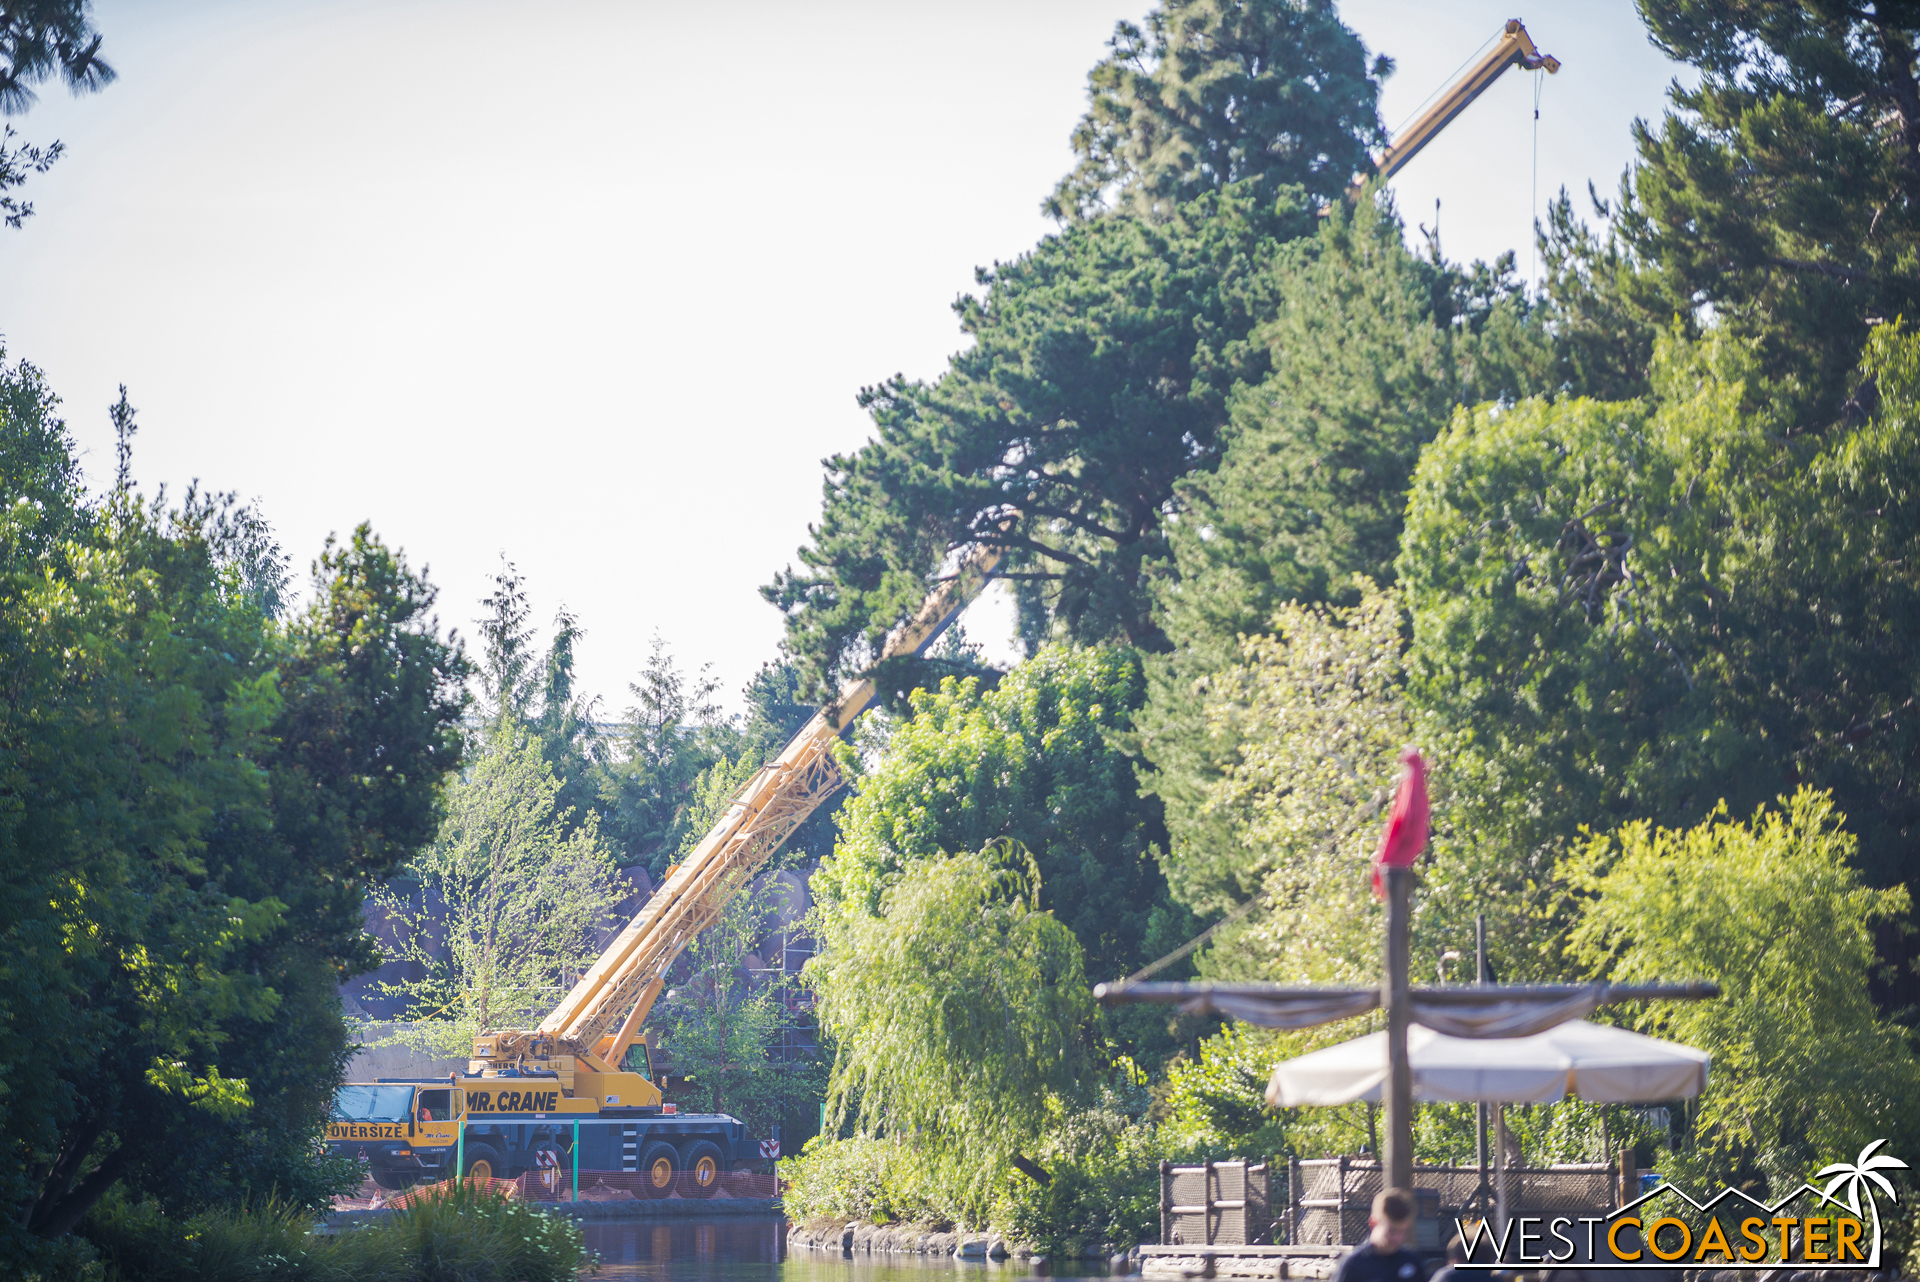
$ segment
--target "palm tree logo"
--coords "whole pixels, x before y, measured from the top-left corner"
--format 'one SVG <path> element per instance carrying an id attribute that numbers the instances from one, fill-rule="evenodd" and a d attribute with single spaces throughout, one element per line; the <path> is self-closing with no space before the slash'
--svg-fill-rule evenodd
<path id="1" fill-rule="evenodd" d="M 1881 1224 L 1876 1200 L 1869 1182 L 1884 1192 L 1890 1200 L 1897 1203 L 1897 1191 L 1881 1171 L 1896 1169 L 1910 1169 L 1907 1163 L 1889 1155 L 1876 1153 L 1887 1141 L 1883 1138 L 1873 1142 L 1863 1149 L 1854 1164 L 1838 1163 L 1820 1169 L 1815 1178 L 1833 1177 L 1821 1195 L 1826 1200 L 1846 1205 L 1856 1218 L 1862 1217 L 1862 1192 L 1866 1194 L 1866 1205 L 1871 1208 L 1874 1224 L 1874 1247 L 1872 1259 L 1877 1265 L 1881 1238 Z M 1835 1195 L 1844 1185 L 1846 1192 L 1844 1203 Z"/>

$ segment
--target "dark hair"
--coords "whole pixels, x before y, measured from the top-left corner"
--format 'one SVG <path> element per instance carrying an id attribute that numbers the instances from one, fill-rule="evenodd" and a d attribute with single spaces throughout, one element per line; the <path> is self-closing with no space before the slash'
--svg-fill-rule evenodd
<path id="1" fill-rule="evenodd" d="M 1390 1188 L 1383 1191 L 1375 1197 L 1372 1209 L 1374 1216 L 1394 1226 L 1402 1226 L 1412 1220 L 1415 1214 L 1415 1204 L 1413 1196 L 1404 1189 Z"/>
<path id="2" fill-rule="evenodd" d="M 1459 1263 L 1466 1262 L 1470 1256 L 1463 1238 L 1460 1234 L 1456 1233 L 1447 1244 L 1446 1252 L 1449 1263 Z"/>

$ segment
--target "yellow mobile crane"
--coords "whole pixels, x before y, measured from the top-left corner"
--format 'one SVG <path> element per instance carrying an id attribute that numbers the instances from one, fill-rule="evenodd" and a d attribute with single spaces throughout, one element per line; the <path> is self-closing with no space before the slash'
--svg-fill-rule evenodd
<path id="1" fill-rule="evenodd" d="M 645 1195 L 711 1196 L 727 1170 L 777 1156 L 777 1147 L 758 1141 L 732 1116 L 680 1113 L 661 1096 L 641 1031 L 675 960 L 778 847 L 841 784 L 831 745 L 877 697 L 871 677 L 849 683 L 834 702 L 816 714 L 737 794 L 724 814 L 538 1028 L 490 1030 L 476 1039 L 466 1073 L 446 1079 L 389 1079 L 339 1088 L 327 1137 L 333 1151 L 364 1159 L 375 1182 L 393 1189 L 450 1173 L 458 1153 L 462 1173 L 510 1178 L 535 1168 L 570 1165 L 603 1171 L 636 1171 Z M 1004 557 L 1004 549 L 978 547 L 885 642 L 882 659 L 923 653 L 983 589 Z"/>
<path id="2" fill-rule="evenodd" d="M 639 1171 L 642 1191 L 661 1198 L 679 1188 L 691 1196 L 710 1196 L 727 1169 L 778 1155 L 731 1116 L 678 1113 L 657 1088 L 643 1028 L 675 960 L 793 831 L 841 785 L 831 747 L 877 696 L 871 677 L 851 682 L 739 791 L 725 813 L 552 1012 L 535 1029 L 491 1029 L 476 1039 L 466 1073 L 449 1078 L 348 1084 L 339 1089 L 327 1141 L 334 1151 L 365 1158 L 374 1179 L 389 1189 L 450 1174 L 460 1153 L 461 1173 L 509 1177 L 558 1162 L 565 1148 L 576 1169 Z M 1494 46 L 1389 146 L 1376 163 L 1376 175 L 1389 178 L 1510 66 L 1558 71 L 1558 60 L 1541 55 L 1518 20 L 1508 22 Z M 1005 556 L 1004 548 L 978 546 L 886 642 L 882 659 L 921 654 L 984 589 Z"/>

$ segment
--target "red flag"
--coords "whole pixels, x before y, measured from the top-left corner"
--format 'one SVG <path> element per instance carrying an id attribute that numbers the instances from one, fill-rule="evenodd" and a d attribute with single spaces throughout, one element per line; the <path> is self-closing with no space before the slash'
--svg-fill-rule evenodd
<path id="1" fill-rule="evenodd" d="M 1374 867 L 1372 884 L 1375 895 L 1384 898 L 1385 890 L 1382 867 L 1411 867 L 1427 843 L 1429 828 L 1429 805 L 1426 786 L 1426 766 L 1418 750 L 1410 749 L 1401 757 L 1407 769 L 1382 836 Z"/>

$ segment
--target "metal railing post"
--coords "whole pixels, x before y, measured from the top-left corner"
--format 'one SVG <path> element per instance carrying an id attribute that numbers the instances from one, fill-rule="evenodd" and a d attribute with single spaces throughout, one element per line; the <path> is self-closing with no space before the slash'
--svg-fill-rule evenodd
<path id="1" fill-rule="evenodd" d="M 1298 1245 L 1301 1237 L 1303 1215 L 1301 1182 L 1303 1177 L 1300 1160 L 1296 1154 L 1289 1156 L 1288 1179 L 1288 1245 Z"/>
<path id="2" fill-rule="evenodd" d="M 1204 1160 L 1202 1171 L 1202 1207 L 1204 1244 L 1208 1246 L 1214 1245 L 1215 1228 L 1214 1220 L 1215 1208 L 1215 1163 L 1210 1157 Z"/>
<path id="3" fill-rule="evenodd" d="M 1170 1243 L 1171 1237 L 1172 1175 L 1172 1162 L 1163 1158 L 1159 1164 L 1160 1174 L 1161 1243 L 1165 1244 Z"/>
<path id="4" fill-rule="evenodd" d="M 1336 1236 L 1343 1246 L 1348 1235 L 1345 1222 L 1346 1200 L 1345 1176 L 1348 1168 L 1348 1157 L 1343 1154 L 1337 1158 L 1336 1173 Z"/>

